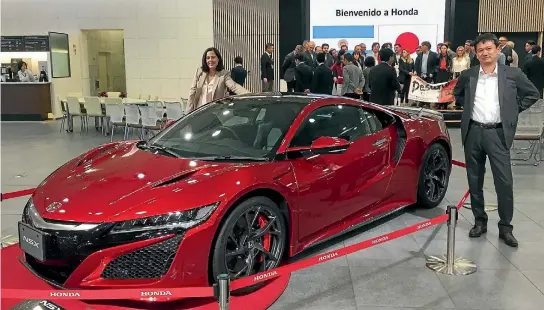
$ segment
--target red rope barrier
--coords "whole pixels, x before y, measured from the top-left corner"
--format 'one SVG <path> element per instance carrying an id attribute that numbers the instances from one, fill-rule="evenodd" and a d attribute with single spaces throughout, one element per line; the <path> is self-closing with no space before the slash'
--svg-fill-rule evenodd
<path id="1" fill-rule="evenodd" d="M 131 300 L 137 299 L 150 300 L 169 298 L 186 298 L 213 297 L 213 287 L 189 287 L 187 288 L 143 289 L 77 290 L 40 290 L 2 289 L 2 298 L 15 299 L 67 299 L 90 300 L 126 299 Z M 376 237 L 336 250 L 317 255 L 298 261 L 284 265 L 280 267 L 236 280 L 231 283 L 231 290 L 236 290 L 247 287 L 279 277 L 288 275 L 293 272 L 326 262 L 365 249 L 403 237 L 409 234 L 441 224 L 448 220 L 448 213 L 377 237 Z M 468 189 L 456 206 L 458 210 L 463 206 L 469 195 Z M 456 161 L 452 161 L 453 165 L 465 167 L 464 163 Z"/>
<path id="2" fill-rule="evenodd" d="M 35 188 L 29 188 L 31 189 L 27 189 L 13 192 L 3 193 L 0 194 L 1 201 L 5 200 L 19 197 L 24 196 L 31 195 L 35 190 Z"/>

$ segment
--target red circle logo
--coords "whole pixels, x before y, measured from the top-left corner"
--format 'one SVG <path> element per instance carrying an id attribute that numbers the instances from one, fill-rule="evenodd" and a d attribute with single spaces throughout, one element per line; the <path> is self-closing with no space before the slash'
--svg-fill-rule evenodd
<path id="1" fill-rule="evenodd" d="M 416 49 L 419 45 L 419 38 L 414 33 L 410 32 L 404 32 L 398 36 L 395 42 L 395 44 L 400 44 L 402 48 L 402 49 L 406 49 L 411 54 L 415 53 Z"/>

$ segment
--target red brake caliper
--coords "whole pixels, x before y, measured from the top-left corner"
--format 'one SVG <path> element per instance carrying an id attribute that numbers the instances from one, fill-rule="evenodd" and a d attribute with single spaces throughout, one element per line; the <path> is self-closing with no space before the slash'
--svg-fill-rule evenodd
<path id="1" fill-rule="evenodd" d="M 262 238 L 263 246 L 265 250 L 270 251 L 271 245 L 271 238 L 270 234 L 265 234 Z M 262 230 L 268 223 L 268 221 L 264 216 L 260 215 L 259 216 L 258 220 L 259 226 Z M 261 262 L 263 261 L 263 257 L 262 256 L 259 258 L 259 262 Z"/>

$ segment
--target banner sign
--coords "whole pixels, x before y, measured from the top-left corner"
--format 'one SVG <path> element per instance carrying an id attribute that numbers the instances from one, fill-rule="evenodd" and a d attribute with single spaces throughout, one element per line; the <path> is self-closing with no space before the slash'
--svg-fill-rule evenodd
<path id="1" fill-rule="evenodd" d="M 434 103 L 449 103 L 455 101 L 455 99 L 453 96 L 453 90 L 457 82 L 457 78 L 448 82 L 436 84 L 432 84 L 425 81 L 417 76 L 412 76 L 409 91 L 408 98 L 411 100 L 423 102 Z"/>

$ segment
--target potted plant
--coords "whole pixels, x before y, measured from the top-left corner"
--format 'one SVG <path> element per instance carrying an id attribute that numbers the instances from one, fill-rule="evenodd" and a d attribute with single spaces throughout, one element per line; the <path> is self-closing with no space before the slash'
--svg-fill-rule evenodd
<path id="1" fill-rule="evenodd" d="M 99 93 L 99 97 L 108 97 L 108 95 L 106 91 L 103 91 Z"/>
<path id="2" fill-rule="evenodd" d="M 119 97 L 120 98 L 124 98 L 122 99 L 127 98 L 127 93 L 125 92 L 120 92 Z"/>

